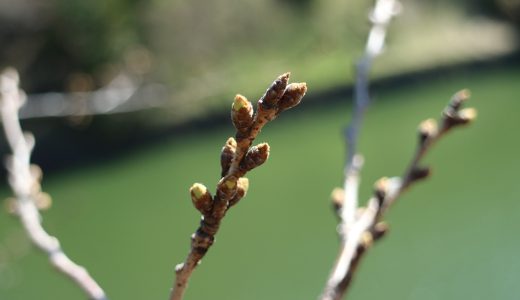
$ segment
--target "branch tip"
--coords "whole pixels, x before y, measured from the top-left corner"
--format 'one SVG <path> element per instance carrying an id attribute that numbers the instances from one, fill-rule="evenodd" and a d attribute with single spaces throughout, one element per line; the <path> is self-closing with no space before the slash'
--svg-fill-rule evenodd
<path id="1" fill-rule="evenodd" d="M 281 98 L 278 104 L 278 114 L 281 112 L 296 106 L 300 103 L 307 91 L 307 85 L 304 81 L 303 83 L 292 83 L 287 86 L 282 97 Z"/>

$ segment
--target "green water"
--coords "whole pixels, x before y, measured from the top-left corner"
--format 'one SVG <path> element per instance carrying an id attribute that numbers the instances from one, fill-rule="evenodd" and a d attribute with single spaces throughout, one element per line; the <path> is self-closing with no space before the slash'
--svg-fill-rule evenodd
<path id="1" fill-rule="evenodd" d="M 359 147 L 366 159 L 362 185 L 363 200 L 368 197 L 373 183 L 379 177 L 400 174 L 414 150 L 416 125 L 423 119 L 437 116 L 451 94 L 462 87 L 471 88 L 473 96 L 471 103 L 480 113 L 476 124 L 448 135 L 426 159 L 434 171 L 431 179 L 416 186 L 400 200 L 387 217 L 391 227 L 391 233 L 367 254 L 354 281 L 349 299 L 408 299 L 412 300 L 446 299 L 518 299 L 520 289 L 516 283 L 520 275 L 518 224 L 520 206 L 518 120 L 520 109 L 520 71 L 512 69 L 457 73 L 422 82 L 418 80 L 403 83 L 399 88 L 375 90 L 375 103 L 368 110 Z M 249 195 L 226 217 L 216 243 L 193 276 L 186 299 L 314 299 L 319 295 L 337 251 L 336 221 L 330 209 L 329 192 L 341 182 L 344 147 L 340 129 L 348 120 L 351 111 L 347 105 L 322 99 L 317 103 L 307 104 L 287 113 L 264 130 L 258 140 L 271 143 L 271 158 L 265 165 L 248 175 L 251 183 Z M 175 136 L 117 159 L 70 172 L 64 172 L 44 178 L 44 189 L 54 197 L 54 207 L 44 214 L 46 228 L 61 239 L 64 249 L 71 257 L 87 267 L 107 291 L 111 299 L 166 299 L 173 277 L 173 266 L 184 259 L 189 247 L 189 237 L 197 225 L 199 216 L 191 206 L 187 190 L 193 182 L 202 182 L 213 188 L 218 179 L 220 148 L 232 131 L 231 125 Z M 16 219 L 3 212 L 0 216 L 0 299 L 84 299 L 83 295 L 66 279 L 51 269 L 44 256 L 28 246 Z M 9 191 L 2 185 L 0 194 L 5 197 Z"/>

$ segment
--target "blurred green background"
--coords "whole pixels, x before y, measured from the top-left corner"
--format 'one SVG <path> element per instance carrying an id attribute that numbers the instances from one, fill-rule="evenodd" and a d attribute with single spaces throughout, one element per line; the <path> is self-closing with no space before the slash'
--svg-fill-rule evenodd
<path id="1" fill-rule="evenodd" d="M 216 243 L 193 276 L 186 299 L 314 299 L 320 294 L 338 249 L 335 219 L 328 200 L 332 189 L 341 184 L 344 147 L 341 131 L 351 117 L 352 62 L 361 54 L 369 26 L 365 18 L 372 1 L 200 1 L 43 1 L 37 6 L 31 1 L 0 1 L 1 34 L 0 65 L 15 65 L 21 72 L 23 85 L 28 93 L 75 92 L 77 77 L 90 84 L 80 87 L 87 91 L 102 87 L 113 74 L 123 70 L 150 82 L 161 82 L 169 91 L 164 107 L 119 115 L 72 118 L 42 118 L 24 121 L 23 125 L 36 133 L 35 162 L 44 167 L 43 189 L 54 197 L 53 207 L 44 213 L 44 226 L 61 240 L 64 250 L 92 273 L 113 299 L 166 299 L 173 278 L 174 266 L 185 258 L 189 248 L 189 236 L 197 227 L 199 216 L 192 207 L 187 189 L 196 181 L 213 188 L 218 180 L 220 147 L 234 131 L 227 116 L 230 100 L 239 91 L 254 100 L 280 72 L 292 70 L 294 81 L 306 81 L 311 89 L 301 105 L 267 126 L 258 140 L 271 143 L 271 157 L 265 165 L 249 174 L 251 186 L 248 196 L 227 215 Z M 382 176 L 400 175 L 414 151 L 416 125 L 425 118 L 438 116 L 452 94 L 462 88 L 469 88 L 474 96 L 469 103 L 480 111 L 477 123 L 446 136 L 426 159 L 433 167 L 433 176 L 404 195 L 388 215 L 391 233 L 367 254 L 354 281 L 349 299 L 519 299 L 516 279 L 520 276 L 519 243 L 516 239 L 520 189 L 516 177 L 520 167 L 518 135 L 520 64 L 517 48 L 518 1 L 403 1 L 404 11 L 391 25 L 387 52 L 375 62 L 373 100 L 364 123 L 359 147 L 366 160 L 362 182 L 362 199 L 368 199 L 373 182 Z M 85 299 L 82 293 L 65 278 L 51 269 L 46 258 L 30 246 L 17 220 L 5 212 L 0 215 L 0 299 Z M 0 185 L 0 198 L 11 195 L 6 183 Z"/>

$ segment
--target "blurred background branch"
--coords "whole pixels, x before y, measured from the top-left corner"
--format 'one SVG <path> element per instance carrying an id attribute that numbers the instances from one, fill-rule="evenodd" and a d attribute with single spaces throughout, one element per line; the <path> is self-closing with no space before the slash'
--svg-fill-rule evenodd
<path id="1" fill-rule="evenodd" d="M 42 226 L 42 218 L 38 210 L 46 208 L 50 205 L 50 197 L 41 191 L 41 183 L 42 171 L 35 165 L 30 165 L 30 156 L 35 143 L 33 134 L 23 132 L 18 119 L 18 111 L 25 100 L 25 96 L 19 88 L 19 78 L 17 72 L 13 69 L 7 69 L 0 74 L 0 110 L 2 123 L 5 135 L 13 154 L 8 157 L 6 165 L 9 171 L 9 182 L 16 198 L 12 203 L 12 212 L 18 216 L 28 236 L 35 246 L 48 256 L 51 265 L 75 282 L 86 294 L 92 300 L 108 300 L 104 292 L 94 279 L 90 276 L 86 269 L 72 261 L 63 251 L 57 238 L 49 235 Z"/>

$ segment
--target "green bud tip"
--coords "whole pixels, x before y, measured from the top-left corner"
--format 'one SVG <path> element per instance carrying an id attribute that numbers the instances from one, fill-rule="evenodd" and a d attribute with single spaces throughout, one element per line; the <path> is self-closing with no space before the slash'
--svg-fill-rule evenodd
<path id="1" fill-rule="evenodd" d="M 190 193 L 197 199 L 199 199 L 207 193 L 207 189 L 204 185 L 199 183 L 195 183 L 190 189 Z"/>
<path id="2" fill-rule="evenodd" d="M 226 141 L 226 145 L 230 146 L 231 148 L 235 148 L 237 147 L 237 143 L 235 139 L 236 138 L 231 137 Z"/>
<path id="3" fill-rule="evenodd" d="M 243 108 L 248 106 L 249 102 L 248 101 L 245 97 L 239 94 L 237 94 L 232 105 L 232 110 L 237 111 L 238 111 Z"/>
<path id="4" fill-rule="evenodd" d="M 230 189 L 234 188 L 236 185 L 236 181 L 232 180 L 226 180 L 224 183 L 227 188 Z"/>

